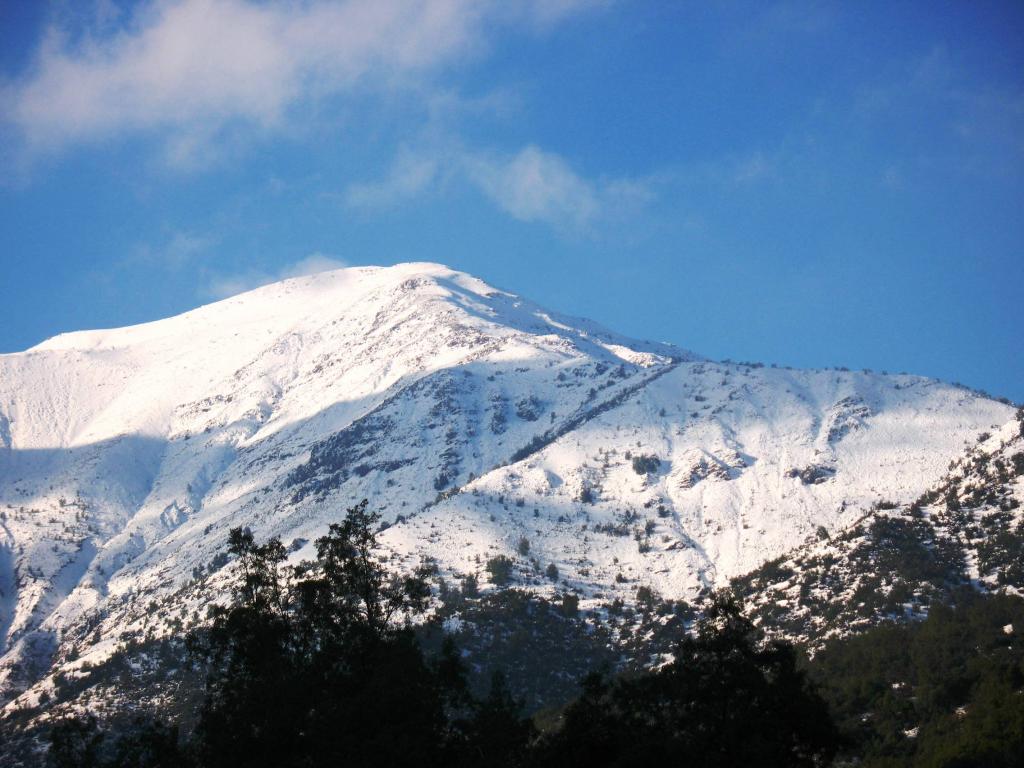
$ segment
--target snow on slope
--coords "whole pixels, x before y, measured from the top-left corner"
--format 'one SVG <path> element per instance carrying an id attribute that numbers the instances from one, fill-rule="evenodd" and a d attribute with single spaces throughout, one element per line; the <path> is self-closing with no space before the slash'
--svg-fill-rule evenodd
<path id="1" fill-rule="evenodd" d="M 828 371 L 790 371 L 708 362 L 682 349 L 621 338 L 587 321 L 560 316 L 438 264 L 410 264 L 387 268 L 353 268 L 284 281 L 168 319 L 124 329 L 63 334 L 23 353 L 0 356 L 0 680 L 8 696 L 34 682 L 54 660 L 68 661 L 71 643 L 106 648 L 123 633 L 152 627 L 147 606 L 222 568 L 220 554 L 230 527 L 247 524 L 259 538 L 277 535 L 300 557 L 312 555 L 312 541 L 353 502 L 369 496 L 391 526 L 383 537 L 400 564 L 433 556 L 450 575 L 481 573 L 488 558 L 501 552 L 517 558 L 521 579 L 550 590 L 537 571 L 554 562 L 568 586 L 594 597 L 650 583 L 668 596 L 684 596 L 795 547 L 820 526 L 834 531 L 880 498 L 909 500 L 934 481 L 976 432 L 1009 419 L 1009 407 L 952 386 L 916 377 Z M 179 612 L 186 622 L 206 597 L 196 596 Z"/>
<path id="2" fill-rule="evenodd" d="M 399 550 L 426 554 L 470 572 L 478 570 L 477 559 L 502 554 L 512 556 L 521 537 L 530 541 L 529 557 L 519 557 L 527 576 L 540 576 L 529 560 L 554 564 L 573 586 L 588 592 L 633 594 L 638 584 L 650 585 L 669 597 L 691 597 L 702 586 L 720 585 L 816 535 L 819 525 L 831 532 L 846 526 L 880 500 L 909 501 L 944 472 L 951 457 L 962 450 L 964 438 L 999 420 L 1009 410 L 945 385 L 909 376 L 883 377 L 859 373 L 772 370 L 702 362 L 681 364 L 612 411 L 593 419 L 525 460 L 491 472 L 423 516 L 389 532 Z M 656 470 L 639 475 L 633 458 L 656 458 Z"/>
<path id="3" fill-rule="evenodd" d="M 844 635 L 879 623 L 924 617 L 932 604 L 960 601 L 959 591 L 968 586 L 978 590 L 1024 594 L 1024 408 L 1013 421 L 982 435 L 952 463 L 942 478 L 908 505 L 889 500 L 835 535 L 822 536 L 735 580 L 732 587 L 743 597 L 754 620 L 773 634 L 818 645 L 827 638 Z"/>

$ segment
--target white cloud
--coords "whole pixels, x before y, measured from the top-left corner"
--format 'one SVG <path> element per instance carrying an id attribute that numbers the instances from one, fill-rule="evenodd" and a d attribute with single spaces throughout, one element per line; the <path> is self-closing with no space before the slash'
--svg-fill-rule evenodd
<path id="1" fill-rule="evenodd" d="M 488 25 L 499 23 L 551 23 L 586 4 L 575 0 L 560 0 L 552 5 L 537 1 L 515 5 L 516 13 L 497 0 L 311 0 L 307 2 L 264 3 L 253 0 L 155 0 L 140 7 L 115 33 L 91 34 L 71 42 L 71 35 L 52 28 L 41 46 L 32 72 L 2 89 L 2 115 L 36 148 L 52 148 L 138 132 L 159 131 L 167 138 L 171 157 L 186 158 L 200 145 L 237 121 L 266 128 L 279 126 L 300 100 L 327 96 L 367 86 L 384 88 L 463 57 L 481 47 Z"/>
<path id="2" fill-rule="evenodd" d="M 273 282 L 273 278 L 262 272 L 251 271 L 245 273 L 215 277 L 209 280 L 200 293 L 208 298 L 217 299 L 222 299 L 257 288 L 268 283 Z"/>
<path id="3" fill-rule="evenodd" d="M 155 247 L 148 244 L 139 246 L 129 258 L 129 261 L 141 262 L 155 264 L 172 269 L 179 269 L 197 258 L 218 242 L 215 237 L 187 231 L 176 231 L 162 245 Z"/>
<path id="4" fill-rule="evenodd" d="M 892 188 L 936 184 L 936 173 L 962 174 L 969 178 L 1020 178 L 1024 156 L 1024 87 L 995 80 L 981 80 L 971 76 L 971 69 L 954 51 L 940 44 L 924 54 L 906 58 L 891 73 L 855 88 L 851 95 L 844 94 L 829 113 L 844 121 L 841 129 L 859 142 L 870 142 L 871 151 L 883 162 L 872 171 L 881 175 L 883 184 Z M 918 140 L 911 144 L 899 138 L 911 130 Z"/>
<path id="5" fill-rule="evenodd" d="M 416 154 L 404 148 L 398 153 L 386 177 L 378 182 L 357 183 L 350 185 L 345 193 L 345 202 L 351 206 L 368 208 L 386 207 L 417 195 L 433 182 L 438 172 L 439 163 L 436 157 Z"/>
<path id="6" fill-rule="evenodd" d="M 492 201 L 515 218 L 524 221 L 539 221 L 559 227 L 586 229 L 597 223 L 598 219 L 613 219 L 650 201 L 654 196 L 651 185 L 645 180 L 600 177 L 588 178 L 576 172 L 561 156 L 530 145 L 511 157 L 479 155 L 466 159 L 468 176 Z"/>
<path id="7" fill-rule="evenodd" d="M 381 181 L 350 185 L 345 194 L 346 203 L 355 207 L 387 207 L 422 193 L 434 184 L 455 178 L 474 187 L 505 212 L 520 221 L 545 223 L 560 229 L 577 231 L 589 229 L 600 217 L 613 216 L 625 208 L 646 202 L 651 196 L 648 185 L 640 181 L 617 179 L 589 179 L 576 172 L 561 156 L 530 145 L 514 154 L 506 154 L 458 149 L 417 153 L 404 149 L 397 155 L 387 175 Z"/>
<path id="8" fill-rule="evenodd" d="M 467 177 L 496 204 L 516 219 L 524 221 L 540 221 L 557 225 L 585 226 L 592 221 L 600 208 L 599 193 L 593 184 L 575 173 L 560 156 L 540 150 L 534 146 L 528 146 L 514 156 L 508 158 L 480 156 L 466 159 Z"/>
<path id="9" fill-rule="evenodd" d="M 349 266 L 345 261 L 318 252 L 310 255 L 280 270 L 278 279 L 306 276 Z"/>
<path id="10" fill-rule="evenodd" d="M 776 158 L 767 156 L 762 152 L 758 151 L 748 156 L 735 160 L 731 171 L 724 174 L 726 183 L 743 186 L 763 181 L 775 175 L 776 171 Z"/>
<path id="11" fill-rule="evenodd" d="M 256 270 L 251 270 L 238 274 L 217 276 L 209 280 L 202 290 L 203 294 L 209 298 L 222 299 L 275 282 L 290 278 L 305 276 L 349 266 L 344 261 L 321 253 L 314 253 L 273 273 Z"/>

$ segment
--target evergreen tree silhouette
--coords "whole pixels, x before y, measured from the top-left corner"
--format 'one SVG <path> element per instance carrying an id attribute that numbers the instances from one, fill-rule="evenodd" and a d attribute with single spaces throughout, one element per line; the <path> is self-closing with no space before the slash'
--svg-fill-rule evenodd
<path id="1" fill-rule="evenodd" d="M 683 764 L 689 766 L 827 766 L 838 748 L 838 738 L 824 702 L 811 690 L 803 674 L 797 670 L 795 653 L 790 645 L 759 642 L 756 630 L 734 601 L 719 596 L 701 620 L 696 636 L 681 640 L 672 662 L 652 673 L 614 680 L 597 673 L 584 680 L 582 696 L 565 711 L 563 729 L 547 738 L 534 754 L 535 764 L 574 766 L 635 766 Z"/>

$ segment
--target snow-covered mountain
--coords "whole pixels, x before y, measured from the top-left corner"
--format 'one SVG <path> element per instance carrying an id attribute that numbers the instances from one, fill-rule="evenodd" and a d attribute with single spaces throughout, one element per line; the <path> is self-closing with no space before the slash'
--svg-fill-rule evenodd
<path id="1" fill-rule="evenodd" d="M 1024 596 L 1024 412 L 1021 408 L 1013 421 L 984 434 L 950 465 L 948 473 L 911 503 L 882 502 L 843 531 L 827 534 L 734 580 L 733 586 L 762 627 L 777 635 L 818 645 L 829 638 L 848 634 L 881 622 L 923 618 L 934 602 L 957 602 L 959 590 L 1002 591 Z"/>
<path id="2" fill-rule="evenodd" d="M 169 634 L 199 619 L 225 564 L 223 550 L 229 528 L 248 525 L 259 539 L 279 535 L 296 560 L 312 556 L 313 541 L 354 502 L 368 496 L 389 526 L 383 537 L 397 568 L 432 558 L 449 578 L 475 574 L 486 584 L 486 561 L 501 553 L 516 561 L 517 581 L 542 592 L 570 589 L 595 602 L 648 585 L 667 597 L 685 597 L 738 576 L 815 538 L 842 530 L 883 501 L 906 504 L 935 484 L 978 434 L 1010 421 L 1013 408 L 962 388 L 915 376 L 832 370 L 802 371 L 706 360 L 674 346 L 626 340 L 588 321 L 561 316 L 444 266 L 418 263 L 386 268 L 353 268 L 286 280 L 165 320 L 120 329 L 64 334 L 0 362 L 0 685 L 7 699 L 28 688 L 52 668 L 68 669 L 104 658 L 124 637 Z"/>

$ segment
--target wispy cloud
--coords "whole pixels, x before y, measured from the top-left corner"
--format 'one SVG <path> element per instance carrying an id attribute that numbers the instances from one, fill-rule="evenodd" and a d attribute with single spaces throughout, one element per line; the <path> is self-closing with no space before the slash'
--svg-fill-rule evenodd
<path id="1" fill-rule="evenodd" d="M 434 182 L 439 173 L 440 163 L 436 156 L 424 154 L 418 154 L 403 147 L 396 156 L 386 176 L 378 181 L 350 184 L 345 193 L 345 202 L 352 207 L 376 208 L 388 207 L 417 195 Z"/>
<path id="2" fill-rule="evenodd" d="M 776 160 L 758 151 L 737 161 L 729 175 L 732 182 L 738 185 L 752 184 L 770 177 L 776 172 Z"/>
<path id="3" fill-rule="evenodd" d="M 776 2 L 765 2 L 749 4 L 722 4 L 719 8 L 735 15 L 734 23 L 722 39 L 723 48 L 731 56 L 748 54 L 754 50 L 762 60 L 780 59 L 795 47 L 810 39 L 827 36 L 838 28 L 844 7 L 830 0 L 780 0 Z"/>
<path id="4" fill-rule="evenodd" d="M 524 221 L 538 221 L 554 225 L 569 224 L 575 227 L 583 227 L 592 223 L 602 206 L 604 189 L 578 175 L 559 155 L 545 152 L 534 146 L 529 146 L 510 157 L 482 155 L 467 158 L 465 162 L 467 177 L 489 198 L 514 218 Z"/>
<path id="5" fill-rule="evenodd" d="M 653 196 L 650 186 L 641 180 L 588 178 L 578 172 L 560 155 L 529 145 L 513 154 L 462 149 L 419 153 L 404 149 L 397 155 L 387 175 L 377 182 L 353 184 L 346 190 L 345 201 L 355 207 L 387 207 L 421 194 L 433 185 L 455 180 L 466 183 L 480 192 L 503 211 L 519 221 L 544 223 L 563 230 L 582 231 L 590 229 L 600 217 L 646 202 Z"/>
<path id="6" fill-rule="evenodd" d="M 1018 83 L 1011 86 L 972 82 L 953 52 L 945 46 L 935 46 L 927 54 L 908 60 L 898 75 L 860 88 L 853 101 L 852 118 L 856 126 L 865 131 L 888 132 L 895 120 L 913 121 L 924 112 L 934 116 L 921 133 L 933 133 L 940 138 L 955 140 L 955 151 L 930 156 L 925 149 L 905 153 L 921 168 L 937 164 L 969 173 L 1002 174 L 1018 172 L 1024 157 L 1024 90 Z"/>
<path id="7" fill-rule="evenodd" d="M 201 294 L 207 298 L 221 299 L 281 280 L 309 275 L 341 268 L 348 266 L 346 262 L 335 257 L 319 253 L 314 253 L 298 261 L 288 265 L 274 272 L 251 270 L 235 274 L 214 276 L 201 288 Z"/>
<path id="8" fill-rule="evenodd" d="M 237 123 L 267 129 L 281 126 L 301 103 L 366 88 L 389 88 L 482 49 L 489 26 L 514 23 L 547 26 L 589 3 L 572 0 L 535 1 L 509 5 L 493 0 L 312 0 L 308 2 L 265 3 L 254 0 L 179 0 L 145 3 L 111 30 L 109 21 L 75 36 L 56 26 L 47 33 L 31 72 L 2 88 L 0 115 L 36 149 L 60 149 L 74 144 L 136 133 L 157 133 L 164 139 L 170 159 L 184 163 Z"/>
<path id="9" fill-rule="evenodd" d="M 147 263 L 171 269 L 178 269 L 192 262 L 210 249 L 218 240 L 213 236 L 187 231 L 176 231 L 163 243 L 157 246 L 146 244 L 138 246 L 129 258 L 130 261 Z"/>

